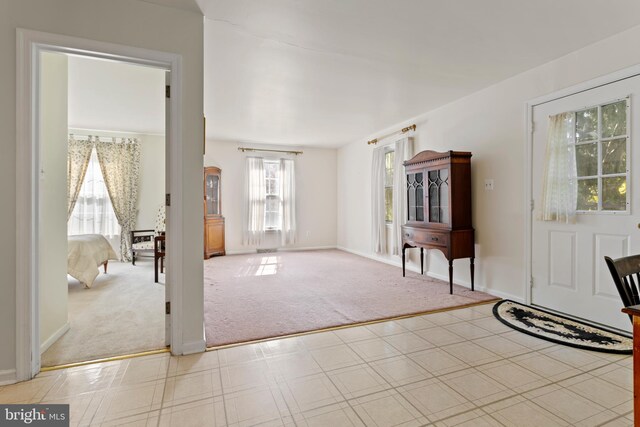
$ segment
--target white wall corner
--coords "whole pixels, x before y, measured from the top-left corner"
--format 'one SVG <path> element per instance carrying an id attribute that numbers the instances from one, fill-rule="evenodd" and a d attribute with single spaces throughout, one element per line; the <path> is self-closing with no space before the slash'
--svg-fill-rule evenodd
<path id="1" fill-rule="evenodd" d="M 8 385 L 9 384 L 13 384 L 17 382 L 16 370 L 14 369 L 10 369 L 8 370 L 0 370 L 0 386 Z"/>
<path id="2" fill-rule="evenodd" d="M 52 345 L 67 332 L 70 330 L 70 323 L 67 321 L 66 323 L 47 339 L 40 345 L 40 354 L 44 353 L 48 348 Z"/>

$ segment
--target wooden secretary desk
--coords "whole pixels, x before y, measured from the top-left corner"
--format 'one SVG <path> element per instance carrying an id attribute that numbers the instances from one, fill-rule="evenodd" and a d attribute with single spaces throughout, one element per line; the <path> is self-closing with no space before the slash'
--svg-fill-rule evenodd
<path id="1" fill-rule="evenodd" d="M 221 172 L 220 168 L 214 167 L 204 167 L 204 258 L 207 259 L 216 255 L 225 255 L 225 220 L 221 212 Z"/>
<path id="2" fill-rule="evenodd" d="M 471 174 L 470 163 L 471 153 L 450 151 L 445 152 L 423 151 L 404 163 L 407 182 L 407 215 L 406 222 L 402 227 L 402 255 L 403 277 L 405 276 L 405 249 L 420 247 L 421 274 L 424 274 L 424 249 L 436 249 L 441 251 L 449 262 L 449 274 L 450 294 L 453 294 L 453 259 L 470 258 L 471 290 L 474 291 L 474 232 L 471 219 Z"/>

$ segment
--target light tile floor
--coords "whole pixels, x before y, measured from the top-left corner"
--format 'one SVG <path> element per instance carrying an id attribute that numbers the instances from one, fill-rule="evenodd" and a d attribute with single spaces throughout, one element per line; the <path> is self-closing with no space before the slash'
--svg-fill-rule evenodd
<path id="1" fill-rule="evenodd" d="M 187 426 L 422 426 L 569 426 L 629 426 L 633 424 L 632 357 L 584 351 L 557 345 L 509 329 L 494 318 L 491 312 L 492 304 L 399 320 L 241 346 L 182 357 L 163 354 L 47 372 L 28 382 L 0 387 L 0 403 L 70 403 L 72 425 Z"/>

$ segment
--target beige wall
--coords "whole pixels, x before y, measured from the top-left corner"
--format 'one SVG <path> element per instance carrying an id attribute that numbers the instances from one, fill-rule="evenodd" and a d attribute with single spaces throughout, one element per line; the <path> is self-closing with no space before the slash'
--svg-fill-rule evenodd
<path id="1" fill-rule="evenodd" d="M 337 222 L 336 209 L 336 149 L 303 148 L 304 154 L 295 157 L 296 169 L 297 218 L 298 232 L 298 239 L 296 244 L 286 248 L 302 248 L 335 247 Z M 207 140 L 206 146 L 205 165 L 221 167 L 222 173 L 222 199 L 222 212 L 225 218 L 225 231 L 226 249 L 229 254 L 251 251 L 256 247 L 242 245 L 242 219 L 245 155 L 237 149 L 240 145 L 235 142 L 224 142 Z M 265 243 L 260 247 L 267 248 L 281 247 L 277 233 L 266 236 Z M 267 146 L 271 149 L 292 149 L 287 147 Z"/>
<path id="2" fill-rule="evenodd" d="M 181 116 L 182 120 L 183 160 L 182 168 L 184 215 L 182 224 L 175 224 L 187 244 L 181 258 L 183 276 L 178 279 L 182 288 L 183 328 L 182 341 L 193 349 L 203 342 L 203 311 L 202 246 L 203 222 L 201 211 L 203 116 L 203 19 L 201 15 L 134 0 L 19 0 L 0 0 L 0 79 L 0 128 L 3 132 L 0 142 L 0 190 L 3 202 L 0 206 L 0 234 L 5 238 L 0 250 L 0 344 L 0 375 L 16 368 L 16 311 L 15 307 L 16 259 L 15 253 L 16 229 L 16 29 L 21 28 L 61 34 L 119 44 L 181 54 L 183 78 L 181 86 L 183 92 Z"/>
<path id="3" fill-rule="evenodd" d="M 67 71 L 68 62 L 66 55 L 43 52 L 41 66 L 41 133 L 42 137 L 40 186 L 41 190 L 40 203 L 40 300 L 40 344 L 46 343 L 50 345 L 55 334 L 60 334 L 67 327 L 68 313 L 67 256 L 67 237 L 66 233 L 67 211 Z"/>
<path id="4" fill-rule="evenodd" d="M 164 204 L 165 194 L 165 139 L 163 135 L 139 135 L 141 143 L 140 174 L 138 207 L 137 224 L 137 229 L 150 229 L 155 227 L 159 205 Z"/>
<path id="5" fill-rule="evenodd" d="M 525 195 L 525 103 L 531 99 L 640 63 L 640 52 L 636 47 L 640 34 L 640 26 L 629 30 L 509 79 L 421 116 L 379 131 L 373 137 L 415 122 L 418 126 L 415 136 L 416 152 L 427 149 L 439 151 L 456 150 L 472 152 L 473 223 L 476 230 L 476 284 L 499 296 L 523 299 L 525 295 Z M 371 256 L 370 184 L 372 147 L 366 144 L 367 137 L 338 149 L 338 246 Z M 448 278 L 448 266 L 441 252 L 430 251 L 428 265 L 430 274 Z M 455 280 L 465 284 L 469 282 L 468 260 L 455 261 L 454 274 Z M 496 185 L 494 191 L 484 191 L 483 184 L 486 178 L 493 178 Z M 411 266 L 420 268 L 414 253 Z M 390 261 L 399 262 L 399 257 L 386 257 Z"/>

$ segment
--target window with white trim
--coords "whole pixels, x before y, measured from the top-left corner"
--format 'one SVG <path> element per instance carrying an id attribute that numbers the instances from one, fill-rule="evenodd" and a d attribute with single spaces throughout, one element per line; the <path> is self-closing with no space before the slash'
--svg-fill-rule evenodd
<path id="1" fill-rule="evenodd" d="M 600 212 L 615 213 L 629 212 L 629 148 L 629 98 L 619 100 L 583 109 L 575 112 L 575 154 L 577 178 L 577 212 Z"/>
<path id="2" fill-rule="evenodd" d="M 280 191 L 280 162 L 276 160 L 264 160 L 264 166 L 266 193 L 265 214 L 265 230 L 280 230 L 282 222 L 281 220 L 282 210 L 282 201 Z"/>

